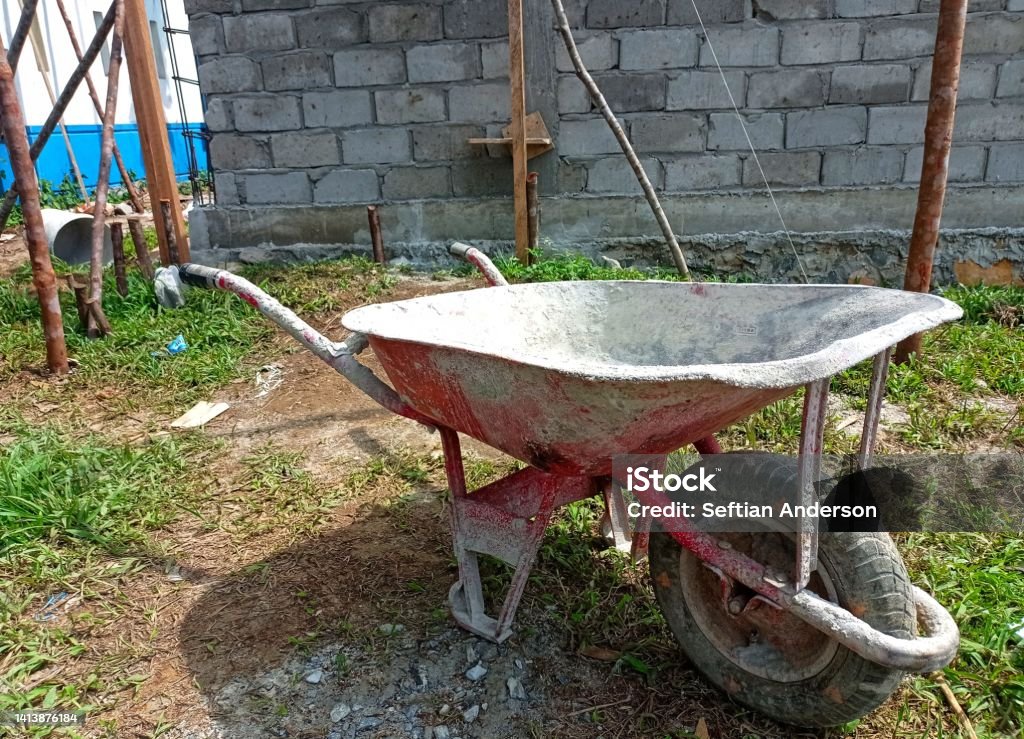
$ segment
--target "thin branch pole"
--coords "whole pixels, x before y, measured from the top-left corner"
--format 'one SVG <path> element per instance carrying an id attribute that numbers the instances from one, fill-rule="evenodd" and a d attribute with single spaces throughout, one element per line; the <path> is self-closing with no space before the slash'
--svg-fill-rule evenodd
<path id="1" fill-rule="evenodd" d="M 33 282 L 41 308 L 41 318 L 45 339 L 48 369 L 55 374 L 67 374 L 69 367 L 56 279 L 50 258 L 48 243 L 43 223 L 39 199 L 38 183 L 30 155 L 25 122 L 15 89 L 14 72 L 7 60 L 6 52 L 0 42 L 0 119 L 11 164 L 23 195 L 23 210 L 26 236 L 33 276 Z"/>
<path id="2" fill-rule="evenodd" d="M 114 23 L 116 2 L 112 4 L 78 66 L 69 78 L 57 100 L 57 102 L 30 148 L 31 161 L 35 162 L 49 139 L 85 75 L 99 54 Z M 0 207 L 0 230 L 5 227 L 10 213 L 18 198 L 18 189 L 16 179 L 6 194 Z"/>
<path id="3" fill-rule="evenodd" d="M 143 212 L 144 208 L 142 199 L 128 171 L 115 140 L 113 151 L 114 158 L 132 204 L 137 213 Z M 56 0 L 56 4 L 67 30 L 70 41 L 77 59 L 80 63 L 83 59 L 82 51 L 70 17 L 65 8 L 64 0 Z M 97 114 L 102 121 L 104 115 L 104 109 L 90 73 L 87 72 L 84 79 L 91 99 Z"/>
<path id="4" fill-rule="evenodd" d="M 934 257 L 939 235 L 948 175 L 967 11 L 969 0 L 941 0 L 932 69 L 923 158 L 918 200 L 908 257 L 904 287 L 906 291 L 925 292 L 930 291 Z M 895 362 L 905 363 L 911 354 L 920 354 L 923 334 L 916 334 L 899 343 L 895 355 Z"/>
<path id="5" fill-rule="evenodd" d="M 16 72 L 21 54 L 33 23 L 38 0 L 25 0 L 22 6 L 22 12 L 17 26 L 11 38 L 8 54 L 8 60 L 13 72 Z"/>
<path id="6" fill-rule="evenodd" d="M 552 0 L 558 24 L 558 28 L 575 69 L 577 75 L 586 88 L 611 129 L 636 176 L 665 238 L 677 270 L 685 279 L 690 280 L 690 273 L 680 247 L 653 187 L 629 140 L 596 83 L 585 67 L 574 40 L 562 0 Z"/>
<path id="7" fill-rule="evenodd" d="M 122 56 L 122 38 L 124 19 L 124 0 L 115 0 L 115 20 L 111 43 L 106 102 L 104 110 L 100 162 L 95 195 L 95 206 L 92 227 L 92 247 L 90 277 L 90 303 L 101 309 L 102 298 L 103 256 L 105 241 L 105 211 L 109 186 L 111 163 L 114 138 L 113 133 L 116 108 L 119 76 Z"/>

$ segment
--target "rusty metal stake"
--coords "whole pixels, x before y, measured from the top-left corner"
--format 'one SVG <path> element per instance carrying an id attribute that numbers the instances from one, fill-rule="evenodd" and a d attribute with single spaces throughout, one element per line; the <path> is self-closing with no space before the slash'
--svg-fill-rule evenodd
<path id="1" fill-rule="evenodd" d="M 968 0 L 941 0 L 932 70 L 929 105 L 926 124 L 924 150 L 917 208 L 909 250 L 904 289 L 908 291 L 925 292 L 930 291 L 934 254 L 938 240 L 947 182 L 952 141 Z M 896 363 L 905 363 L 911 355 L 920 353 L 923 336 L 919 333 L 907 338 L 898 345 L 895 356 Z"/>
<path id="2" fill-rule="evenodd" d="M 96 35 L 84 54 L 83 59 L 72 73 L 60 94 L 54 106 L 29 150 L 31 162 L 36 161 L 63 115 L 88 70 L 96 60 L 114 24 L 116 1 L 111 6 L 97 30 Z M 0 230 L 6 227 L 7 220 L 18 198 L 19 193 L 16 177 L 0 205 Z"/>
<path id="3" fill-rule="evenodd" d="M 373 258 L 376 263 L 382 264 L 386 263 L 382 233 L 378 208 L 372 205 L 367 208 L 369 227 L 371 235 L 373 254 Z"/>
<path id="4" fill-rule="evenodd" d="M 540 212 L 538 189 L 538 172 L 529 172 L 526 181 L 526 191 L 528 226 L 529 261 L 532 262 L 535 258 L 535 254 L 539 247 Z"/>
<path id="5" fill-rule="evenodd" d="M 115 140 L 113 147 L 113 155 L 133 207 L 139 213 L 144 211 L 143 201 L 128 171 Z M 78 61 L 82 63 L 83 57 L 81 48 L 71 20 L 66 10 L 63 0 L 56 0 L 56 4 L 67 30 L 72 47 Z M 84 78 L 88 91 L 97 115 L 103 120 L 105 116 L 104 108 L 92 79 L 91 74 L 87 71 Z"/>
<path id="6" fill-rule="evenodd" d="M 55 374 L 66 374 L 69 370 L 68 359 L 58 292 L 40 207 L 38 184 L 30 153 L 24 117 L 18 100 L 13 71 L 7 59 L 6 51 L 0 41 L 0 118 L 11 164 L 22 197 L 25 232 L 33 275 L 33 282 L 40 305 L 42 323 L 45 339 L 48 369 Z"/>
<path id="7" fill-rule="evenodd" d="M 160 209 L 166 237 L 170 264 L 177 265 L 181 264 L 177 241 L 171 217 L 171 204 L 169 200 L 163 199 L 160 202 Z"/>
<path id="8" fill-rule="evenodd" d="M 145 237 L 144 229 L 141 220 L 141 216 L 135 215 L 127 218 L 129 231 L 133 241 L 135 249 L 137 262 L 140 270 L 147 279 L 152 281 L 155 276 L 154 268 L 148 246 Z"/>
<path id="9" fill-rule="evenodd" d="M 123 297 L 128 296 L 128 286 L 126 272 L 126 262 L 123 244 L 123 225 L 119 222 L 113 222 L 110 226 L 111 230 L 112 250 L 116 285 L 118 293 Z"/>

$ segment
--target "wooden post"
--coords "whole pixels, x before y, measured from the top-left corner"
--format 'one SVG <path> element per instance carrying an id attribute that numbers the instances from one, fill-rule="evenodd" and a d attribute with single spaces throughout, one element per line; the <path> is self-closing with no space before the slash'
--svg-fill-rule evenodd
<path id="1" fill-rule="evenodd" d="M 957 97 L 968 0 L 941 0 L 932 69 L 923 158 L 918 200 L 908 257 L 904 287 L 906 291 L 925 292 L 930 291 L 934 254 L 938 240 L 947 182 Z M 896 349 L 895 358 L 896 363 L 905 363 L 911 354 L 920 354 L 922 335 L 916 334 L 902 341 Z"/>
<path id="2" fill-rule="evenodd" d="M 141 220 L 141 216 L 135 215 L 128 217 L 128 226 L 133 242 L 135 249 L 137 263 L 141 272 L 149 280 L 154 280 L 155 273 L 145 236 L 144 229 Z"/>
<path id="3" fill-rule="evenodd" d="M 41 319 L 45 340 L 48 369 L 55 374 L 67 374 L 69 367 L 58 292 L 40 207 L 38 183 L 30 154 L 24 117 L 18 100 L 13 71 L 7 60 L 6 52 L 0 42 L 0 119 L 11 164 L 21 197 L 25 227 L 25 235 L 30 257 L 34 285 L 41 308 Z"/>
<path id="4" fill-rule="evenodd" d="M 170 231 L 174 233 L 180 259 L 187 261 L 189 257 L 187 234 L 179 205 L 177 186 L 168 138 L 167 125 L 162 102 L 144 0 L 125 0 L 125 49 L 133 100 L 143 153 L 151 203 L 155 204 L 166 199 L 174 205 L 170 210 Z M 161 258 L 165 265 L 171 263 L 166 235 L 168 231 L 159 208 L 153 207 L 154 219 L 160 245 Z"/>
<path id="5" fill-rule="evenodd" d="M 539 208 L 538 185 L 539 175 L 535 172 L 530 172 L 527 177 L 527 195 L 528 217 L 529 248 L 531 259 L 533 254 L 539 247 L 540 208 Z"/>
<path id="6" fill-rule="evenodd" d="M 119 294 L 123 297 L 128 296 L 128 287 L 126 271 L 126 262 L 123 244 L 123 225 L 119 222 L 111 222 L 110 227 L 111 231 L 112 249 L 116 286 Z"/>
<path id="7" fill-rule="evenodd" d="M 161 221 L 165 230 L 165 237 L 168 253 L 168 260 L 165 264 L 177 265 L 181 265 L 183 261 L 180 250 L 174 230 L 172 226 L 173 219 L 171 202 L 166 199 L 162 199 L 159 203 L 159 208 L 153 211 L 158 212 L 162 215 Z"/>
<path id="8" fill-rule="evenodd" d="M 508 0 L 508 21 L 510 64 L 511 116 L 510 135 L 512 139 L 516 258 L 524 265 L 529 264 L 529 233 L 526 185 L 527 177 L 527 147 L 525 126 L 526 112 L 524 47 L 523 30 L 522 0 Z"/>
<path id="9" fill-rule="evenodd" d="M 69 289 L 71 289 L 75 297 L 77 312 L 81 329 L 83 333 L 87 331 L 89 320 L 90 310 L 87 293 L 88 287 L 87 283 L 81 281 L 74 275 L 68 275 L 66 279 Z"/>
<path id="10" fill-rule="evenodd" d="M 386 262 L 379 212 L 377 206 L 367 206 L 369 228 L 371 235 L 373 258 L 376 263 L 385 264 Z"/>

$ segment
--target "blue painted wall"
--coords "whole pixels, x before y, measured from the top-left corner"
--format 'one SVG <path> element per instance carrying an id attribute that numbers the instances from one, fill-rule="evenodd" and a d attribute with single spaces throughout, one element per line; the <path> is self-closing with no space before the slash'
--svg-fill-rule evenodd
<path id="1" fill-rule="evenodd" d="M 102 127 L 98 125 L 68 125 L 68 132 L 76 159 L 88 188 L 95 187 L 99 166 Z M 35 165 L 38 177 L 50 181 L 55 187 L 72 171 L 63 138 L 58 128 L 50 137 Z M 138 178 L 145 178 L 145 171 L 137 126 L 133 124 L 115 125 L 115 139 L 126 166 Z M 188 173 L 188 150 L 183 130 L 187 128 L 199 132 L 202 124 L 169 124 L 168 129 L 171 152 L 178 180 L 186 180 Z M 9 185 L 13 175 L 5 145 L 0 144 L 0 184 L 5 190 Z M 194 139 L 196 146 L 196 155 L 200 172 L 207 168 L 207 154 L 204 142 L 200 139 Z M 112 164 L 111 175 L 111 185 L 123 184 L 116 164 Z M 33 142 L 41 130 L 41 126 L 29 126 L 29 141 Z"/>

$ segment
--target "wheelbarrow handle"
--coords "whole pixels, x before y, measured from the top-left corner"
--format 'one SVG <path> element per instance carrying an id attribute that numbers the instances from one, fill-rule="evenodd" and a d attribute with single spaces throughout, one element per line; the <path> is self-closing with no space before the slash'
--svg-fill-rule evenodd
<path id="1" fill-rule="evenodd" d="M 471 246 L 458 242 L 453 242 L 449 247 L 449 253 L 453 256 L 463 259 L 476 267 L 483 275 L 490 286 L 509 286 L 508 282 L 490 259 L 481 251 Z"/>
<path id="2" fill-rule="evenodd" d="M 225 290 L 236 294 L 308 349 L 334 368 L 373 400 L 390 411 L 432 427 L 435 423 L 404 402 L 396 391 L 384 382 L 369 368 L 357 361 L 356 356 L 368 346 L 367 337 L 355 332 L 345 342 L 334 342 L 318 332 L 274 298 L 244 278 L 224 270 L 187 263 L 179 266 L 179 275 L 183 283 L 194 287 Z"/>

